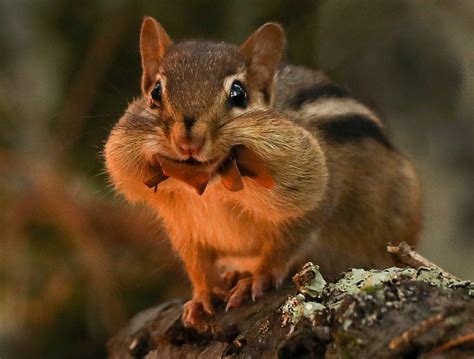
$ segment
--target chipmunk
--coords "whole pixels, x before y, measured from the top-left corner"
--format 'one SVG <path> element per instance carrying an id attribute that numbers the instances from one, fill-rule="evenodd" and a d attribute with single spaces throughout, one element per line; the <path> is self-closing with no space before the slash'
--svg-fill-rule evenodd
<path id="1" fill-rule="evenodd" d="M 185 325 L 198 327 L 207 315 L 215 314 L 213 299 L 225 297 L 227 309 L 238 307 L 246 297 L 259 298 L 269 286 L 279 286 L 291 270 L 309 261 L 317 263 L 325 276 L 333 277 L 349 267 L 381 268 L 393 264 L 385 247 L 388 242 L 416 244 L 421 226 L 420 193 L 418 179 L 410 162 L 398 152 L 385 135 L 384 126 L 376 113 L 350 96 L 347 91 L 335 85 L 320 71 L 281 63 L 285 40 L 283 28 L 274 22 L 263 25 L 240 46 L 203 41 L 172 42 L 165 30 L 155 19 L 146 16 L 141 27 L 140 46 L 143 73 L 141 81 L 142 96 L 132 102 L 111 132 L 104 149 L 106 168 L 116 189 L 132 202 L 144 202 L 157 212 L 163 221 L 174 248 L 181 257 L 193 287 L 192 299 L 185 304 L 182 319 Z"/>

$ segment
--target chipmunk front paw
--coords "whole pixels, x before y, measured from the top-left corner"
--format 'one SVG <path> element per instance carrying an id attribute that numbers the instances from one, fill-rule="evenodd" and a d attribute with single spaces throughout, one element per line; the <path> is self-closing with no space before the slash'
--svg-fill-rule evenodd
<path id="1" fill-rule="evenodd" d="M 235 285 L 230 291 L 226 299 L 227 303 L 226 307 L 226 311 L 232 308 L 239 307 L 245 298 L 249 295 L 251 295 L 253 301 L 262 296 L 264 291 L 269 287 L 272 281 L 271 276 L 261 275 L 252 275 L 252 276 L 243 278 L 237 281 Z"/>
<path id="2" fill-rule="evenodd" d="M 228 291 L 235 287 L 239 280 L 250 277 L 252 275 L 250 272 L 246 271 L 243 272 L 235 270 L 230 270 L 232 271 L 227 271 L 222 274 L 221 277 L 224 288 Z M 230 294 L 228 293 L 227 292 L 226 297 Z"/>
<path id="3" fill-rule="evenodd" d="M 185 327 L 190 327 L 195 328 L 199 331 L 202 331 L 206 329 L 206 325 L 203 319 L 202 315 L 205 314 L 209 316 L 214 316 L 215 312 L 211 297 L 210 295 L 201 295 L 203 296 L 198 296 L 186 302 L 183 307 L 182 321 Z"/>

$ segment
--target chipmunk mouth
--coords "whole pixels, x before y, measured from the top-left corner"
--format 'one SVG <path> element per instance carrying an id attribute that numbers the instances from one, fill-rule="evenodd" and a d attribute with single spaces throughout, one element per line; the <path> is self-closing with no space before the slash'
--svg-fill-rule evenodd
<path id="1" fill-rule="evenodd" d="M 206 163 L 207 161 L 204 162 L 202 161 L 197 160 L 191 157 L 192 158 L 186 159 L 188 160 L 178 161 L 179 162 L 186 163 L 192 165 L 201 165 Z"/>
<path id="2" fill-rule="evenodd" d="M 156 154 L 155 157 L 156 161 L 161 165 L 163 163 L 172 163 L 177 165 L 192 166 L 197 168 L 212 167 L 221 164 L 230 154 L 225 154 L 224 156 L 216 157 L 203 161 L 197 159 L 193 157 L 188 158 L 183 160 L 179 159 L 172 158 L 161 154 Z"/>
<path id="3" fill-rule="evenodd" d="M 274 184 L 271 174 L 261 160 L 254 152 L 243 146 L 238 146 L 233 148 L 226 154 L 211 160 L 201 161 L 191 158 L 184 160 L 177 160 L 156 154 L 152 164 L 155 175 L 151 178 L 145 181 L 145 185 L 156 190 L 159 184 L 170 177 L 186 183 L 195 188 L 200 196 L 205 190 L 212 176 L 220 174 L 221 181 L 225 188 L 232 192 L 241 191 L 244 187 L 242 176 L 253 178 L 259 184 L 269 189 L 273 188 Z"/>
<path id="4" fill-rule="evenodd" d="M 203 193 L 210 179 L 219 169 L 225 161 L 229 158 L 230 154 L 226 154 L 220 157 L 216 157 L 205 161 L 200 161 L 192 157 L 185 160 L 174 159 L 157 153 L 152 160 L 151 163 L 155 175 L 144 182 L 148 187 L 156 190 L 158 185 L 165 180 L 171 177 L 177 179 L 190 185 L 196 189 L 199 194 Z"/>

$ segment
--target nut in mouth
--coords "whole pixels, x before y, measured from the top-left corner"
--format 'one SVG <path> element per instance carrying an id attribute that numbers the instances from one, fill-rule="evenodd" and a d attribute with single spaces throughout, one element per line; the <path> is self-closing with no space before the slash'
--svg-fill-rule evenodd
<path id="1" fill-rule="evenodd" d="M 215 173 L 220 174 L 222 183 L 227 190 L 234 192 L 242 190 L 244 187 L 242 176 L 253 178 L 258 183 L 264 187 L 270 189 L 274 187 L 274 182 L 270 172 L 260 158 L 252 151 L 246 147 L 242 146 L 236 146 L 230 151 L 229 155 L 221 159 L 216 159 L 204 162 L 198 161 L 192 158 L 182 161 L 176 160 L 160 155 L 156 155 L 156 165 L 154 166 L 156 173 L 153 177 L 145 181 L 145 185 L 156 190 L 161 182 L 171 177 L 186 183 L 196 189 L 197 193 L 201 195 L 205 190 L 210 179 Z"/>

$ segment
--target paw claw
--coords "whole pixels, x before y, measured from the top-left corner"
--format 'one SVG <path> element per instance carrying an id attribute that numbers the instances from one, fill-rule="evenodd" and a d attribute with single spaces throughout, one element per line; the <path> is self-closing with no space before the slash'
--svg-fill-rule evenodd
<path id="1" fill-rule="evenodd" d="M 261 276 L 257 276 L 254 280 L 252 286 L 252 298 L 255 300 L 263 295 L 264 291 L 269 287 L 269 280 L 265 277 Z"/>
<path id="2" fill-rule="evenodd" d="M 215 315 L 215 311 L 213 307 L 206 304 L 203 304 L 203 308 L 206 313 L 210 316 L 211 316 Z"/>
<path id="3" fill-rule="evenodd" d="M 243 278 L 238 281 L 234 287 L 230 290 L 226 300 L 227 301 L 226 310 L 233 308 L 239 307 L 243 301 L 247 296 L 250 296 L 254 302 L 263 295 L 264 291 L 269 287 L 270 281 L 268 277 L 259 275 L 257 276 L 252 276 Z"/>
<path id="4" fill-rule="evenodd" d="M 229 290 L 235 286 L 240 279 L 243 279 L 251 276 L 251 273 L 246 271 L 245 272 L 241 272 L 234 270 L 232 271 L 227 271 L 222 274 L 222 280 L 224 284 L 224 288 L 228 290 Z"/>
<path id="5" fill-rule="evenodd" d="M 199 298 L 194 298 L 185 303 L 183 307 L 182 322 L 185 327 L 192 327 L 201 330 L 203 330 L 207 327 L 202 317 L 203 312 L 210 316 L 214 315 L 215 311 L 210 298 L 206 298 L 198 297 Z"/>
<path id="6" fill-rule="evenodd" d="M 216 297 L 220 300 L 225 301 L 229 293 L 229 290 L 225 289 L 221 287 L 216 287 L 214 288 L 213 288 L 212 292 L 215 296 Z"/>

